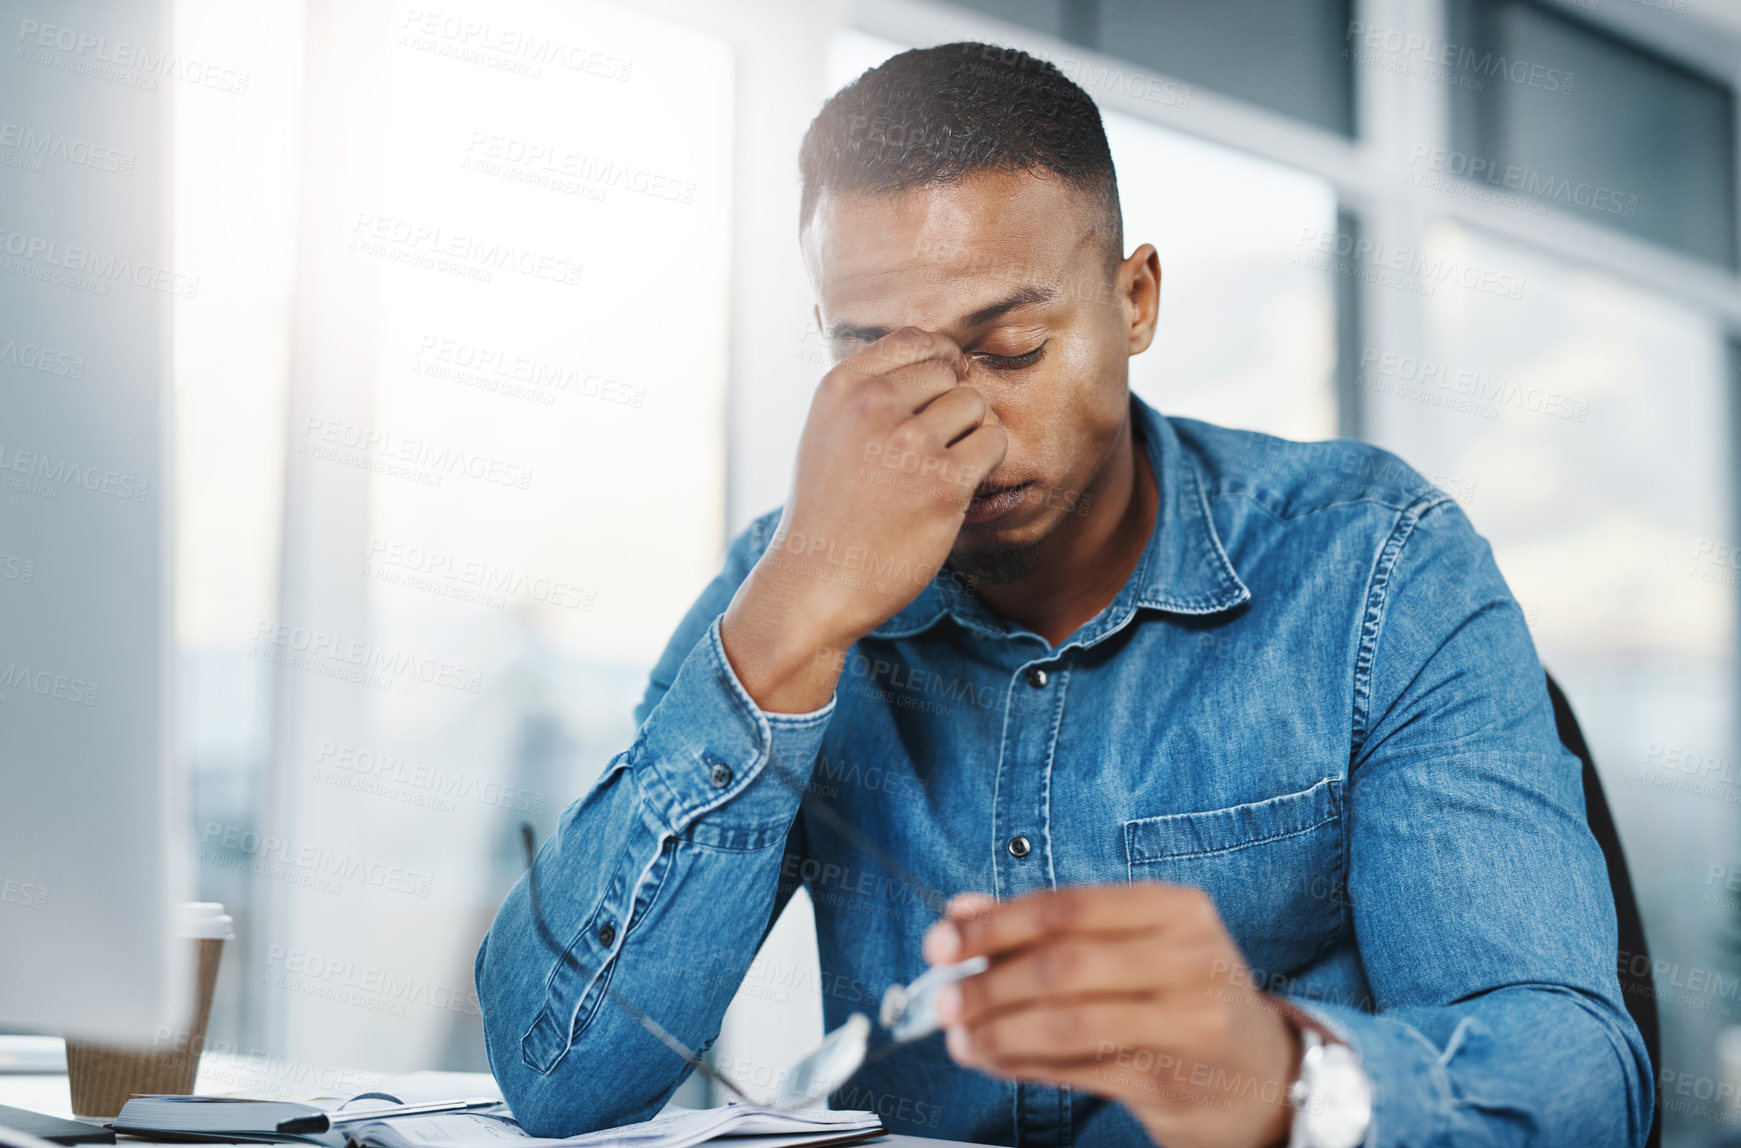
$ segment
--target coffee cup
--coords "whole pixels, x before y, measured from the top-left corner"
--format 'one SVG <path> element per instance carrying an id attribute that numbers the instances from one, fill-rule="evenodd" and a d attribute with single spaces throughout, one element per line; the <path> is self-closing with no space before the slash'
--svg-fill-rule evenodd
<path id="1" fill-rule="evenodd" d="M 128 1099 L 137 1094 L 190 1094 L 193 1090 L 203 1047 L 224 942 L 233 938 L 233 922 L 218 902 L 189 902 L 178 905 L 175 920 L 178 942 L 194 946 L 189 965 L 194 977 L 193 990 L 189 995 L 190 1011 L 182 1028 L 162 1031 L 156 1040 L 144 1046 L 113 1045 L 68 1037 L 66 1054 L 73 1113 L 79 1117 L 114 1118 Z"/>

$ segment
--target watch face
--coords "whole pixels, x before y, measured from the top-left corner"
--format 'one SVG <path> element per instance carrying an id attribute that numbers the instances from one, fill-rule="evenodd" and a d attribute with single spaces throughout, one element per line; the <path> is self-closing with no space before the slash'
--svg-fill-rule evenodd
<path id="1" fill-rule="evenodd" d="M 1308 1097 L 1295 1117 L 1305 1124 L 1305 1143 L 1314 1148 L 1354 1148 L 1362 1142 L 1372 1116 L 1372 1087 L 1353 1050 L 1344 1045 L 1325 1045 L 1313 1065 L 1303 1066 L 1302 1081 L 1307 1085 Z"/>

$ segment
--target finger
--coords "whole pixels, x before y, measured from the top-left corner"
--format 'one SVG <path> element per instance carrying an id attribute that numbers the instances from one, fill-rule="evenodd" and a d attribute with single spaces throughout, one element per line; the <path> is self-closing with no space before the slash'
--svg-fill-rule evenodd
<path id="1" fill-rule="evenodd" d="M 1071 932 L 1125 933 L 1178 923 L 1200 923 L 1205 911 L 1213 915 L 1213 904 L 1200 889 L 1154 882 L 1127 885 L 1076 886 L 1035 892 L 1001 904 L 982 915 L 968 920 L 937 922 L 926 935 L 923 952 L 932 963 L 955 962 L 978 954 L 997 955 L 1025 946 L 1046 937 Z"/>
<path id="2" fill-rule="evenodd" d="M 1163 991 L 1202 981 L 1209 960 L 1207 947 L 1183 947 L 1148 932 L 1114 937 L 1073 934 L 1029 947 L 997 963 L 989 970 L 942 989 L 937 1000 L 937 1014 L 944 1023 L 974 1025 L 994 1013 L 1044 1000 L 1073 996 L 1114 995 Z"/>
<path id="3" fill-rule="evenodd" d="M 976 891 L 968 891 L 957 894 L 949 900 L 945 908 L 945 916 L 951 919 L 972 918 L 983 914 L 993 908 L 997 903 L 994 896 Z"/>
<path id="4" fill-rule="evenodd" d="M 995 1068 L 1004 1063 L 1073 1063 L 1095 1056 L 1103 1047 L 1154 1046 L 1151 1018 L 1161 1006 L 1160 999 L 1144 995 L 1080 998 L 1044 1003 L 994 1015 L 977 1024 L 949 1026 L 945 1042 L 951 1056 L 960 1064 Z"/>
<path id="5" fill-rule="evenodd" d="M 951 470 L 952 477 L 964 486 L 970 488 L 977 487 L 1005 458 L 1008 447 L 1008 434 L 1001 425 L 982 424 L 948 448 L 946 454 L 955 465 Z M 979 906 L 964 918 L 971 921 L 984 919 L 996 911 L 996 902 Z M 926 948 L 927 959 L 931 951 Z"/>
<path id="6" fill-rule="evenodd" d="M 946 447 L 983 423 L 989 410 L 989 405 L 981 392 L 970 386 L 954 386 L 934 398 L 911 421 L 941 446 Z"/>
<path id="7" fill-rule="evenodd" d="M 864 376 L 883 376 L 920 362 L 936 360 L 949 368 L 958 379 L 966 374 L 969 364 L 958 344 L 944 334 L 909 326 L 889 333 L 863 349 L 843 359 L 839 365 Z"/>
<path id="8" fill-rule="evenodd" d="M 958 387 L 961 381 L 958 372 L 948 363 L 936 357 L 905 366 L 880 376 L 900 397 L 903 406 L 914 414 L 922 412 L 940 396 Z"/>

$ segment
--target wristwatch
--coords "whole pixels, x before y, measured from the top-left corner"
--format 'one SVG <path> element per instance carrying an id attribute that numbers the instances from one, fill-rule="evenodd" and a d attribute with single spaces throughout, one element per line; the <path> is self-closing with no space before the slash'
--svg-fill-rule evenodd
<path id="1" fill-rule="evenodd" d="M 1283 1014 L 1294 1024 L 1300 1035 L 1303 1051 L 1298 1079 L 1288 1089 L 1287 1099 L 1294 1112 L 1288 1148 L 1355 1148 L 1363 1142 L 1372 1119 L 1372 1086 L 1355 1049 L 1327 1027 L 1297 1007 L 1283 1001 Z"/>

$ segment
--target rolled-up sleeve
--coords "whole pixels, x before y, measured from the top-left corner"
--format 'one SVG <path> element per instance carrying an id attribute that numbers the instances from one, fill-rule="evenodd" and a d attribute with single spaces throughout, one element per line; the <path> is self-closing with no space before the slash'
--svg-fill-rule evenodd
<path id="1" fill-rule="evenodd" d="M 1455 504 L 1445 499 L 1402 516 L 1374 571 L 1356 680 L 1355 751 L 1349 782 L 1349 892 L 1360 958 L 1377 1012 L 1340 1003 L 1299 1002 L 1349 1036 L 1375 1085 L 1374 1116 L 1367 1145 L 1489 1144 L 1642 1145 L 1652 1117 L 1651 1067 L 1640 1035 L 1624 1006 L 1616 971 L 1616 921 L 1603 856 L 1585 821 L 1579 761 L 1560 745 L 1540 665 L 1522 614 L 1481 539 Z"/>
<path id="2" fill-rule="evenodd" d="M 478 954 L 475 973 L 491 1067 L 519 1121 L 534 1136 L 566 1135 L 644 1119 L 659 1109 L 690 1068 L 609 997 L 619 994 L 692 1049 L 705 1049 L 717 1036 L 724 1013 L 779 905 L 782 853 L 834 704 L 804 715 L 768 714 L 758 708 L 732 670 L 720 637 L 719 617 L 756 558 L 771 523 L 763 519 L 733 545 L 723 569 L 678 627 L 636 713 L 641 722 L 633 744 L 610 763 L 589 794 L 568 808 L 536 861 L 542 911 L 549 933 L 572 959 L 555 952 L 535 927 L 525 878 L 507 895 Z"/>

